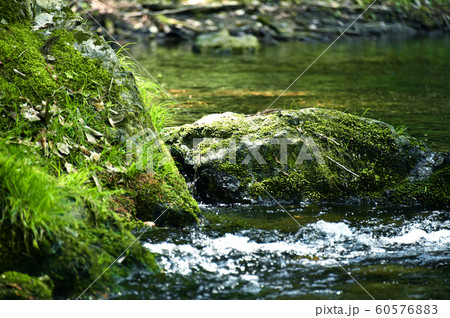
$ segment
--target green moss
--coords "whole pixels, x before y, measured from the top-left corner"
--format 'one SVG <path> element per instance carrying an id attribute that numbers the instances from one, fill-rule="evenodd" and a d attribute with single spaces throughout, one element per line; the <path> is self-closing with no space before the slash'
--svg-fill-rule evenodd
<path id="1" fill-rule="evenodd" d="M 132 177 L 127 177 L 126 186 L 130 191 L 132 198 L 136 202 L 135 209 L 136 217 L 141 220 L 146 221 L 156 221 L 157 226 L 165 224 L 177 227 L 180 227 L 191 224 L 195 224 L 199 222 L 200 211 L 197 204 L 188 191 L 185 180 L 176 170 L 164 177 L 152 174 L 138 174 Z"/>
<path id="2" fill-rule="evenodd" d="M 412 160 L 397 142 L 397 137 L 388 125 L 376 122 L 367 122 L 356 116 L 335 111 L 323 110 L 318 110 L 312 114 L 306 116 L 301 126 L 304 135 L 313 139 L 320 149 L 326 165 L 318 165 L 314 163 L 307 163 L 296 167 L 291 165 L 290 175 L 278 174 L 272 178 L 265 179 L 263 183 L 271 194 L 276 195 L 276 189 L 284 189 L 288 192 L 304 192 L 306 197 L 318 199 L 334 199 L 352 196 L 376 196 L 378 192 L 383 190 L 403 180 L 407 174 L 417 162 L 417 158 Z M 354 180 L 353 176 L 327 158 L 328 156 L 360 176 Z M 332 143 L 330 137 L 340 145 Z M 406 148 L 414 148 L 408 144 Z"/>
<path id="3" fill-rule="evenodd" d="M 424 204 L 436 206 L 436 205 L 445 206 L 450 206 L 450 187 L 449 183 L 450 177 L 450 165 L 447 166 L 434 172 L 430 177 L 425 180 L 422 180 L 414 182 L 410 182 L 409 180 L 405 180 L 390 191 L 389 196 L 392 201 L 403 204 L 415 204 L 419 202 Z"/>
<path id="4" fill-rule="evenodd" d="M 3 63 L 0 70 L 1 74 L 0 87 L 0 102 L 9 112 L 14 111 L 20 115 L 18 105 L 27 103 L 35 107 L 44 101 L 49 105 L 53 105 L 63 110 L 67 109 L 68 103 L 81 106 L 102 98 L 107 92 L 110 99 L 119 97 L 119 91 L 114 85 L 111 91 L 107 91 L 111 83 L 111 74 L 101 66 L 101 61 L 83 57 L 72 45 L 76 42 L 74 36 L 71 32 L 62 29 L 54 31 L 51 37 L 58 37 L 49 50 L 49 54 L 56 58 L 55 63 L 47 63 L 46 56 L 39 50 L 46 42 L 46 37 L 30 31 L 22 26 L 12 26 L 7 29 L 0 29 L 0 59 Z M 31 133 L 41 129 L 43 125 L 49 124 L 49 119 L 45 122 L 40 121 L 28 125 Z M 94 115 L 102 115 L 94 113 L 93 105 L 90 112 Z M 11 32 L 15 36 L 11 40 Z M 104 118 L 103 125 L 107 124 Z M 24 76 L 16 72 L 20 71 Z"/>
<path id="5" fill-rule="evenodd" d="M 2 1 L 0 4 L 0 19 L 5 19 L 6 22 L 11 23 L 29 23 L 32 17 L 32 13 L 30 5 L 31 1 L 29 0 L 9 0 L 7 1 Z"/>
<path id="6" fill-rule="evenodd" d="M 31 300 L 35 299 L 44 300 L 52 299 L 52 285 L 51 280 L 47 277 L 36 278 L 22 273 L 11 271 L 0 274 L 0 299 L 19 300 Z"/>
<path id="7" fill-rule="evenodd" d="M 56 179 L 48 175 L 43 168 L 37 168 L 43 163 L 38 160 L 34 161 L 25 158 L 33 158 L 30 153 L 26 154 L 14 146 L 7 146 L 2 143 L 0 154 L 1 187 L 0 196 L 1 217 L 0 230 L 0 272 L 14 270 L 35 276 L 48 275 L 54 283 L 54 298 L 76 297 L 95 279 L 124 251 L 129 247 L 124 261 L 111 267 L 88 293 L 97 296 L 109 288 L 117 288 L 114 282 L 116 278 L 127 274 L 131 268 L 138 267 L 155 272 L 159 270 L 152 254 L 139 244 L 132 244 L 135 240 L 132 234 L 125 229 L 122 221 L 109 208 L 107 201 L 109 193 L 102 193 L 88 185 L 89 174 L 81 172 L 76 174 L 66 175 Z"/>

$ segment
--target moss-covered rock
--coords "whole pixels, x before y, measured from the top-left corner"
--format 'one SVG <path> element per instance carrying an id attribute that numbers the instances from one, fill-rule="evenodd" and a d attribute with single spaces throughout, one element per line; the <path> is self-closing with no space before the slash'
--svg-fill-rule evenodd
<path id="1" fill-rule="evenodd" d="M 61 1 L 31 0 L 9 0 L 2 4 L 1 11 L 6 18 L 11 15 L 11 7 L 17 2 L 25 13 L 0 25 L 0 137 L 14 138 L 17 142 L 41 146 L 40 150 L 52 167 L 60 167 L 70 172 L 83 168 L 99 171 L 102 177 L 104 171 L 118 174 L 117 180 L 130 177 L 127 156 L 127 142 L 146 130 L 155 131 L 155 124 L 151 114 L 155 98 L 144 101 L 133 74 L 124 67 L 115 53 L 104 39 L 91 33 L 79 18 L 66 8 Z M 134 191 L 135 202 L 151 202 L 170 203 L 182 218 L 168 217 L 160 219 L 177 226 L 185 221 L 192 225 L 197 222 L 198 206 L 190 196 L 183 178 L 179 174 L 164 145 L 160 145 L 164 154 L 155 160 L 164 161 L 165 170 L 164 177 L 157 173 L 153 177 L 161 180 L 162 187 L 149 191 Z M 145 218 L 159 214 L 151 210 L 143 210 L 153 206 L 148 204 L 140 204 L 138 214 Z M 122 187 L 111 183 L 109 187 Z M 151 184 L 143 188 L 153 188 Z M 132 177 L 137 175 L 133 169 Z M 155 88 L 155 96 L 159 93 Z M 159 195 L 153 198 L 151 194 Z M 169 216 L 175 213 L 165 213 Z"/>
<path id="2" fill-rule="evenodd" d="M 19 300 L 45 300 L 52 299 L 52 283 L 49 277 L 45 276 L 37 278 L 22 273 L 11 271 L 0 274 L 0 299 Z"/>
<path id="3" fill-rule="evenodd" d="M 262 202 L 275 204 L 275 200 L 279 202 L 298 203 L 305 200 L 348 201 L 382 201 L 411 202 L 449 204 L 450 198 L 446 164 L 443 155 L 431 152 L 419 140 L 398 134 L 389 124 L 332 110 L 318 109 L 272 111 L 262 115 L 250 116 L 228 113 L 207 116 L 193 124 L 165 130 L 170 142 L 189 179 L 194 180 L 198 198 L 207 202 L 245 202 Z"/>
<path id="4" fill-rule="evenodd" d="M 7 0 L 0 3 L 0 272 L 16 271 L 37 277 L 48 275 L 54 284 L 53 298 L 77 297 L 122 254 L 116 264 L 108 269 L 83 297 L 107 297 L 108 292 L 117 288 L 116 279 L 129 273 L 132 268 L 156 272 L 160 271 L 152 254 L 139 244 L 128 229 L 142 225 L 135 217 L 140 217 L 146 221 L 163 214 L 159 221 L 178 226 L 197 224 L 199 208 L 188 192 L 187 186 L 164 145 L 160 145 L 161 152 L 155 160 L 159 168 L 152 173 L 152 179 L 143 178 L 148 172 L 137 169 L 133 162 L 128 162 L 127 141 L 142 131 L 155 131 L 155 120 L 151 115 L 156 97 L 144 99 L 134 76 L 123 64 L 104 39 L 92 34 L 80 19 L 76 16 L 60 0 Z M 163 211 L 155 204 L 171 204 L 170 209 Z M 113 209 L 120 212 L 121 217 L 114 213 Z M 128 196 L 129 201 L 119 200 Z M 139 180 L 139 186 L 133 180 Z"/>
<path id="5" fill-rule="evenodd" d="M 80 19 L 74 16 L 61 1 L 30 1 L 8 0 L 2 6 L 12 5 L 16 2 L 20 2 L 20 12 L 29 12 L 20 15 L 23 19 L 8 19 L 11 15 L 7 9 L 1 9 L 2 16 L 10 22 L 0 26 L 0 57 L 2 62 L 1 69 L 2 73 L 0 87 L 1 96 L 0 103 L 5 106 L 9 114 L 21 108 L 25 104 L 30 107 L 29 113 L 37 115 L 29 119 L 49 125 L 49 119 L 40 114 L 43 100 L 50 106 L 49 112 L 62 112 L 68 98 L 75 103 L 89 103 L 92 108 L 98 110 L 98 116 L 102 121 L 109 136 L 124 140 L 150 123 L 142 123 L 139 117 L 144 108 L 133 74 L 123 68 L 116 54 L 104 39 L 89 32 Z"/>
<path id="6" fill-rule="evenodd" d="M 228 30 L 225 29 L 220 31 L 207 34 L 200 35 L 196 38 L 195 43 L 195 50 L 199 52 L 227 53 L 232 53 L 253 52 L 259 49 L 259 41 L 256 37 L 252 35 L 234 36 L 230 35 Z"/>

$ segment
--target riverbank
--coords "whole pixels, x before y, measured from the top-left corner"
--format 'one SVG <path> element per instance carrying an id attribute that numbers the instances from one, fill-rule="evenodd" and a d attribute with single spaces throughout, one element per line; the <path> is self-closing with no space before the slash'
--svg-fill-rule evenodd
<path id="1" fill-rule="evenodd" d="M 153 254 L 139 244 L 131 231 L 146 231 L 153 226 L 185 227 L 199 223 L 200 211 L 165 146 L 160 144 L 151 157 L 148 150 L 156 141 L 152 138 L 164 122 L 164 98 L 160 86 L 134 76 L 124 58 L 114 52 L 104 39 L 89 32 L 81 22 L 79 17 L 66 8 L 62 1 L 11 1 L 0 3 L 0 282 L 0 299 L 64 299 L 107 298 L 111 292 L 120 292 L 117 282 L 120 277 L 126 277 L 132 269 L 139 269 L 157 275 L 161 273 Z"/>
<path id="2" fill-rule="evenodd" d="M 93 30 L 107 38 L 111 35 L 122 43 L 155 41 L 161 44 L 167 44 L 183 41 L 193 44 L 198 36 L 226 29 L 234 36 L 255 35 L 261 43 L 277 44 L 282 41 L 332 41 L 345 30 L 345 38 L 359 38 L 393 36 L 402 38 L 426 34 L 448 33 L 450 29 L 450 6 L 443 1 L 405 1 L 378 1 L 347 30 L 348 26 L 357 19 L 368 6 L 371 1 L 315 1 L 275 2 L 256 1 L 252 2 L 242 1 L 235 2 L 183 1 L 179 4 L 155 4 L 150 1 L 142 1 L 131 3 L 113 0 L 99 2 L 94 0 L 89 0 L 82 8 L 76 2 L 72 2 L 72 10 L 81 14 L 90 24 Z M 102 27 L 93 21 L 92 17 L 98 21 Z"/>

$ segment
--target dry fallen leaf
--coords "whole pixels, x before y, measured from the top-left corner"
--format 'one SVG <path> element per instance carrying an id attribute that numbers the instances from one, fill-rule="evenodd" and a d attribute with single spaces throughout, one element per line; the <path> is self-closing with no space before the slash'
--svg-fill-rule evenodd
<path id="1" fill-rule="evenodd" d="M 91 155 L 91 151 L 82 145 L 80 147 L 81 152 L 86 155 L 89 156 Z"/>
<path id="2" fill-rule="evenodd" d="M 86 125 L 85 124 L 84 129 L 92 135 L 96 137 L 102 137 L 103 135 L 103 134 L 97 131 Z"/>
<path id="3" fill-rule="evenodd" d="M 39 114 L 39 112 L 37 111 L 32 107 L 26 103 L 25 103 L 20 106 L 21 108 L 21 112 L 24 118 L 31 122 L 39 121 L 42 119 L 38 116 Z"/>
<path id="4" fill-rule="evenodd" d="M 108 120 L 112 127 L 115 127 L 115 124 L 119 123 L 124 120 L 124 116 L 122 115 L 118 115 L 114 116 L 111 116 Z"/>
<path id="5" fill-rule="evenodd" d="M 93 106 L 97 109 L 96 110 L 100 112 L 103 110 L 104 110 L 104 105 L 103 101 L 98 102 L 94 103 L 93 102 Z"/>
<path id="6" fill-rule="evenodd" d="M 156 227 L 156 224 L 154 222 L 150 221 L 146 221 L 142 223 L 145 223 L 143 224 L 149 227 Z"/>
<path id="7" fill-rule="evenodd" d="M 68 155 L 70 154 L 70 150 L 68 145 L 67 144 L 58 142 L 57 144 L 57 148 L 60 153 L 64 155 Z"/>
<path id="8" fill-rule="evenodd" d="M 97 141 L 95 137 L 90 134 L 86 132 L 85 133 L 88 143 L 95 144 L 97 144 Z"/>
<path id="9" fill-rule="evenodd" d="M 109 162 L 105 162 L 105 164 L 104 165 L 107 170 L 111 172 L 124 172 L 124 169 L 122 168 L 118 168 L 114 166 Z"/>
<path id="10" fill-rule="evenodd" d="M 65 165 L 64 163 L 66 169 L 69 174 L 72 173 L 76 173 L 77 171 L 72 164 L 66 162 Z"/>
<path id="11" fill-rule="evenodd" d="M 98 179 L 96 175 L 94 174 L 93 173 L 92 177 L 96 186 L 99 191 L 102 191 L 102 187 L 101 184 Z"/>
<path id="12" fill-rule="evenodd" d="M 98 162 L 100 159 L 100 154 L 96 153 L 97 152 L 92 152 L 90 156 L 90 160 L 94 162 Z"/>

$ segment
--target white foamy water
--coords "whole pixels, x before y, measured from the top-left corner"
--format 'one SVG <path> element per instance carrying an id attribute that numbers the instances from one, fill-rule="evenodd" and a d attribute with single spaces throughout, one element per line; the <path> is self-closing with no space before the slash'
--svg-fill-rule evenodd
<path id="1" fill-rule="evenodd" d="M 450 230 L 446 228 L 433 229 L 428 222 L 410 224 L 395 228 L 393 225 L 384 225 L 381 229 L 393 231 L 397 234 L 380 234 L 373 231 L 374 227 L 361 227 L 357 229 L 344 222 L 326 222 L 322 220 L 302 227 L 296 234 L 277 235 L 279 237 L 270 237 L 270 231 L 245 231 L 234 233 L 227 233 L 220 237 L 212 238 L 200 232 L 192 234 L 192 242 L 188 244 L 177 244 L 165 242 L 144 245 L 151 251 L 160 254 L 160 263 L 166 272 L 187 275 L 202 271 L 216 275 L 240 275 L 240 279 L 256 282 L 253 271 L 248 268 L 261 268 L 280 267 L 296 264 L 312 268 L 319 266 L 337 266 L 336 260 L 347 265 L 373 259 L 394 259 L 400 257 L 409 257 L 411 262 L 428 262 L 438 259 L 449 258 L 450 236 Z M 264 242 L 264 235 L 268 235 L 268 240 Z"/>
<path id="2" fill-rule="evenodd" d="M 208 210 L 210 221 L 205 226 L 190 230 L 158 229 L 147 231 L 144 244 L 149 250 L 157 254 L 156 258 L 164 274 L 158 275 L 138 269 L 121 283 L 127 293 L 121 297 L 135 299 L 309 299 L 364 299 L 369 296 L 353 281 L 353 276 L 378 299 L 447 299 L 450 294 L 450 220 L 448 211 L 392 210 L 372 208 L 368 210 L 359 210 L 352 206 L 310 207 L 306 205 L 292 210 L 303 222 L 302 227 L 286 226 L 286 220 L 291 221 L 284 211 L 272 208 L 252 210 L 248 207 L 214 207 Z"/>

